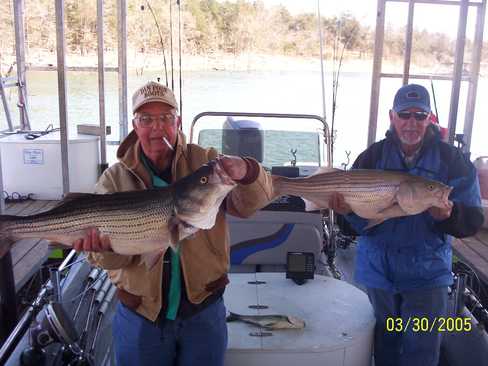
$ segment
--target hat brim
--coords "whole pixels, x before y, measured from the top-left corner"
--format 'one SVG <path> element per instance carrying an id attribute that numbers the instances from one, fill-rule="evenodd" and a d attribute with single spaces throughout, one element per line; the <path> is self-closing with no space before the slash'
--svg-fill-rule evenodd
<path id="1" fill-rule="evenodd" d="M 411 108 L 418 108 L 425 112 L 431 112 L 431 108 L 427 105 L 423 103 L 419 102 L 409 102 L 407 103 L 401 104 L 397 106 L 393 107 L 393 110 L 398 113 L 398 112 Z"/>
<path id="2" fill-rule="evenodd" d="M 139 103 L 134 106 L 133 107 L 133 113 L 134 113 L 142 106 L 148 103 L 155 102 L 166 104 L 178 110 L 178 106 L 171 102 L 165 99 L 157 97 L 154 97 L 146 99 Z"/>

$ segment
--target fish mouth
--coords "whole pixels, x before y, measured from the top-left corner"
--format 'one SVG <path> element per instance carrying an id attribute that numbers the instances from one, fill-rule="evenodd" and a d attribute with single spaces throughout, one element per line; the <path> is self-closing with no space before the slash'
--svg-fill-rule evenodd
<path id="1" fill-rule="evenodd" d="M 451 192 L 453 189 L 453 187 L 447 186 L 445 186 L 441 191 L 439 197 L 442 203 L 443 203 L 447 206 L 449 203 L 449 196 Z"/>
<path id="2" fill-rule="evenodd" d="M 443 199 L 446 202 L 450 201 L 449 200 L 449 196 L 453 189 L 454 188 L 449 186 L 444 190 Z"/>
<path id="3" fill-rule="evenodd" d="M 236 182 L 229 176 L 222 166 L 220 161 L 217 159 L 209 163 L 209 164 L 213 169 L 214 176 L 218 177 L 219 182 L 218 183 L 225 185 L 231 186 L 235 186 Z"/>

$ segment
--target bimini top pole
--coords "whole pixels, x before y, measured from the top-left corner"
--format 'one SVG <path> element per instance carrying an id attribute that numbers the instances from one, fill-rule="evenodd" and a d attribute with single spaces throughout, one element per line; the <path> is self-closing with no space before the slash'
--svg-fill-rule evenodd
<path id="1" fill-rule="evenodd" d="M 127 103 L 128 99 L 127 86 L 128 82 L 127 65 L 127 0 L 119 0 L 117 3 L 118 35 L 118 78 L 119 100 L 119 140 L 122 141 L 128 134 L 128 108 Z"/>
<path id="2" fill-rule="evenodd" d="M 333 163 L 332 146 L 331 141 L 333 132 L 329 130 L 327 123 L 326 112 L 325 80 L 324 60 L 323 47 L 323 38 L 321 17 L 320 10 L 320 0 L 317 0 L 318 27 L 320 47 L 320 55 L 321 77 L 322 103 L 325 142 L 327 147 L 327 163 L 329 167 L 333 167 Z"/>

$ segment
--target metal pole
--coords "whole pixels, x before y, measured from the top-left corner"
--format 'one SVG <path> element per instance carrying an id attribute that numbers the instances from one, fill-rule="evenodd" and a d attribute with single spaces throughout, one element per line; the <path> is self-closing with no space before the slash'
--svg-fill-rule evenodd
<path id="1" fill-rule="evenodd" d="M 13 132 L 13 126 L 11 118 L 10 111 L 6 97 L 5 93 L 4 82 L 4 81 L 1 75 L 0 76 L 0 94 L 2 101 L 9 130 Z"/>
<path id="2" fill-rule="evenodd" d="M 57 62 L 58 84 L 59 114 L 60 130 L 61 160 L 63 180 L 63 193 L 66 194 L 69 192 L 69 177 L 68 154 L 68 132 L 67 109 L 67 88 L 65 74 L 66 74 L 65 53 L 66 50 L 64 28 L 64 0 L 55 0 L 56 31 L 57 51 Z"/>
<path id="3" fill-rule="evenodd" d="M 475 108 L 476 105 L 477 89 L 481 58 L 481 52 L 483 44 L 483 33 L 485 20 L 486 6 L 486 0 L 484 0 L 481 6 L 477 10 L 476 25 L 472 57 L 470 69 L 470 80 L 467 98 L 464 128 L 464 143 L 465 141 L 464 152 L 466 153 L 470 151 Z"/>
<path id="4" fill-rule="evenodd" d="M 320 56 L 321 78 L 321 84 L 322 98 L 323 118 L 325 122 L 326 120 L 326 112 L 325 81 L 323 57 L 323 38 L 321 21 L 320 4 L 320 0 L 317 0 L 318 23 L 319 38 L 320 48 Z M 331 144 L 331 141 L 326 141 L 326 144 Z M 332 136 L 333 135 L 333 131 L 331 131 Z M 331 161 L 331 165 L 332 167 L 332 163 Z M 330 156 L 329 159 L 330 161 Z"/>
<path id="5" fill-rule="evenodd" d="M 2 343 L 8 336 L 15 326 L 17 321 L 17 312 L 16 295 L 12 261 L 10 250 L 4 256 L 0 258 L 0 336 L 0 343 Z"/>
<path id="6" fill-rule="evenodd" d="M 121 0 L 117 1 L 117 7 L 118 16 L 117 14 L 118 24 L 118 76 L 119 98 L 119 138 L 121 142 L 128 134 L 128 110 L 127 103 L 128 99 L 127 88 L 127 17 L 127 4 L 126 0 Z"/>
<path id="7" fill-rule="evenodd" d="M 50 268 L 49 272 L 50 276 L 50 280 L 52 285 L 53 295 L 53 300 L 56 302 L 60 302 L 62 301 L 62 297 L 60 283 L 60 274 L 57 269 L 58 268 Z"/>
<path id="8" fill-rule="evenodd" d="M 4 191 L 3 180 L 2 166 L 1 149 L 0 150 L 0 214 L 2 214 L 2 216 L 5 212 L 5 201 L 3 191 Z"/>
<path id="9" fill-rule="evenodd" d="M 98 58 L 98 79 L 99 101 L 99 109 L 100 139 L 100 174 L 107 168 L 106 149 L 106 131 L 105 108 L 104 78 L 105 74 L 104 63 L 104 29 L 103 25 L 104 11 L 103 6 L 104 4 L 104 0 L 97 0 L 97 36 Z"/>
<path id="10" fill-rule="evenodd" d="M 461 78 L 462 77 L 464 52 L 466 33 L 466 28 L 468 9 L 468 0 L 462 0 L 460 6 L 460 11 L 459 15 L 457 39 L 456 45 L 455 60 L 452 85 L 450 105 L 448 129 L 449 129 L 449 143 L 453 144 L 455 138 L 457 117 L 459 101 Z"/>
<path id="11" fill-rule="evenodd" d="M 25 62 L 25 39 L 24 16 L 24 0 L 13 0 L 14 14 L 15 40 L 17 70 L 18 86 L 18 101 L 20 120 L 20 126 L 22 130 L 30 129 L 30 125 L 27 114 L 27 109 L 26 80 L 25 75 L 26 71 Z"/>
<path id="12" fill-rule="evenodd" d="M 373 69 L 371 90 L 370 109 L 370 116 L 368 130 L 368 140 L 367 142 L 368 146 L 374 143 L 376 139 L 377 128 L 378 108 L 380 89 L 380 77 L 382 62 L 383 49 L 385 14 L 385 0 L 378 0 L 377 7 L 377 17 L 376 24 Z"/>
<path id="13" fill-rule="evenodd" d="M 403 72 L 403 85 L 408 84 L 409 78 L 409 74 L 411 58 L 412 42 L 413 28 L 414 8 L 414 4 L 415 6 L 414 0 L 409 0 L 408 18 L 407 27 L 406 31 L 405 46 L 404 67 Z"/>

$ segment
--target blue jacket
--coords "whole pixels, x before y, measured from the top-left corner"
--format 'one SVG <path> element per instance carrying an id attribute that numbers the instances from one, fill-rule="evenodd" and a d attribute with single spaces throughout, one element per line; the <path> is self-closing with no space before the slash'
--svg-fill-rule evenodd
<path id="1" fill-rule="evenodd" d="M 357 282 L 368 287 L 379 288 L 395 292 L 419 288 L 430 288 L 452 284 L 451 264 L 452 260 L 451 236 L 462 237 L 474 235 L 483 223 L 479 186 L 476 170 L 470 161 L 466 159 L 460 150 L 441 141 L 437 131 L 433 128 L 427 130 L 423 146 L 413 167 L 409 169 L 405 163 L 398 139 L 394 133 L 388 131 L 386 139 L 372 145 L 358 157 L 352 168 L 392 170 L 402 171 L 440 181 L 454 188 L 449 197 L 454 204 L 451 218 L 437 223 L 428 212 L 410 216 L 390 219 L 370 229 L 363 230 L 368 221 L 354 214 L 346 215 L 346 219 L 360 236 L 357 253 L 355 277 Z"/>

